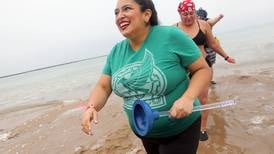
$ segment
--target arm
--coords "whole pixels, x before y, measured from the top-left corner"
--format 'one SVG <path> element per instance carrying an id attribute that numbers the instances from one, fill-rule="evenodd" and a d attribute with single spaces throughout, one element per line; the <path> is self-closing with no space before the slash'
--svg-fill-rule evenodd
<path id="1" fill-rule="evenodd" d="M 174 104 L 171 109 L 170 112 L 171 117 L 177 118 L 181 118 L 191 113 L 193 108 L 193 103 L 194 101 L 199 95 L 209 84 L 211 77 L 210 70 L 203 57 L 204 56 L 200 56 L 196 61 L 188 66 L 188 69 L 193 76 L 192 77 L 190 81 L 190 83 L 187 89 L 184 93 L 179 99 L 174 102 Z"/>
<path id="2" fill-rule="evenodd" d="M 211 48 L 217 53 L 221 56 L 227 61 L 230 63 L 235 63 L 235 60 L 227 55 L 221 46 L 219 42 L 218 44 L 218 42 L 214 37 L 212 33 L 212 31 L 210 25 L 206 22 L 203 23 L 203 24 L 206 30 L 206 33 L 205 33 L 207 41 L 207 45 Z"/>
<path id="3" fill-rule="evenodd" d="M 205 89 L 209 84 L 210 79 L 211 81 L 211 76 L 210 69 L 205 60 L 203 56 L 202 56 L 193 63 L 188 66 L 188 69 L 192 75 L 188 88 L 183 95 L 184 96 L 194 99 L 197 98 L 204 88 Z"/>
<path id="4" fill-rule="evenodd" d="M 106 102 L 108 98 L 112 91 L 111 86 L 111 77 L 107 75 L 102 75 L 97 83 L 95 87 L 91 93 L 88 100 L 88 106 L 93 105 L 96 110 L 96 111 L 100 111 L 102 109 Z"/>
<path id="5" fill-rule="evenodd" d="M 95 124 L 98 123 L 97 114 L 97 112 L 101 110 L 106 103 L 108 98 L 110 95 L 112 91 L 111 86 L 111 77 L 107 75 L 102 75 L 96 85 L 89 97 L 87 105 L 88 106 L 87 110 L 83 113 L 82 118 L 82 128 L 83 132 L 89 135 L 91 135 L 91 122 L 92 120 Z"/>
<path id="6" fill-rule="evenodd" d="M 219 14 L 219 15 L 213 18 L 208 19 L 207 21 L 211 27 L 212 27 L 224 17 L 224 15 L 223 14 Z"/>

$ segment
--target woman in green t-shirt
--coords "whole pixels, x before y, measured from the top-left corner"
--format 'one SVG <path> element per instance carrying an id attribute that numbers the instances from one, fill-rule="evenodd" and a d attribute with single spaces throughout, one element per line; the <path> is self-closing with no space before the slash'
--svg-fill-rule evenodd
<path id="1" fill-rule="evenodd" d="M 102 109 L 106 102 L 112 91 L 124 99 L 124 110 L 127 115 L 130 126 L 135 134 L 136 132 L 132 124 L 133 120 L 131 115 L 133 102 L 138 99 L 144 100 L 154 109 L 160 111 L 169 111 L 172 121 L 167 117 L 161 117 L 155 121 L 151 130 L 147 135 L 142 137 L 137 134 L 136 135 L 141 139 L 147 153 L 170 153 L 174 154 L 179 153 L 196 153 L 199 141 L 200 124 L 201 124 L 200 112 L 191 113 L 193 106 L 200 105 L 197 97 L 205 87 L 207 87 L 210 80 L 210 71 L 198 48 L 188 36 L 176 27 L 166 26 L 157 26 L 158 22 L 157 13 L 151 0 L 118 0 L 115 10 L 115 18 L 116 24 L 120 32 L 126 39 L 116 44 L 111 51 L 104 66 L 103 73 L 92 92 L 88 100 L 87 109 L 83 114 L 82 121 L 82 130 L 87 134 L 91 134 L 91 121 L 98 123 L 97 113 Z M 189 81 L 188 74 L 189 70 L 194 76 Z"/>

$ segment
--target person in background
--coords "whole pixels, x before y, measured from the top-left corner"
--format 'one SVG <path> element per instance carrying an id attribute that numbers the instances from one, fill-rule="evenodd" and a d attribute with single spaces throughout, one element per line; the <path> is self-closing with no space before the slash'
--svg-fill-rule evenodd
<path id="1" fill-rule="evenodd" d="M 158 22 L 157 13 L 151 0 L 117 0 L 117 4 L 114 11 L 116 24 L 120 32 L 125 38 L 114 46 L 108 56 L 103 71 L 103 73 L 89 97 L 86 109 L 82 116 L 82 131 L 88 135 L 92 135 L 91 122 L 98 123 L 98 113 L 105 105 L 112 91 L 124 100 L 123 107 L 128 119 L 129 124 L 134 133 L 141 139 L 145 149 L 148 154 L 175 154 L 184 153 L 195 154 L 199 143 L 199 136 L 201 123 L 200 112 L 192 112 L 193 107 L 200 104 L 197 98 L 203 89 L 207 87 L 210 80 L 210 70 L 197 46 L 185 33 L 175 27 L 167 26 L 158 26 Z M 138 99 L 145 101 L 154 109 L 160 111 L 169 111 L 172 121 L 167 117 L 161 117 L 155 121 L 151 130 L 146 136 L 139 136 L 133 126 L 132 108 L 133 102 Z M 191 81 L 187 75 L 189 70 L 193 75 Z"/>
<path id="2" fill-rule="evenodd" d="M 219 14 L 219 15 L 213 18 L 207 18 L 208 13 L 207 12 L 207 11 L 200 7 L 196 12 L 198 19 L 206 21 L 210 24 L 211 28 L 212 27 L 221 20 L 224 16 L 223 14 Z"/>
<path id="3" fill-rule="evenodd" d="M 196 12 L 198 19 L 200 19 L 208 22 L 211 27 L 211 28 L 224 17 L 223 14 L 219 14 L 219 15 L 213 18 L 207 18 L 207 11 L 201 8 L 199 8 Z M 212 77 L 211 84 L 216 84 L 216 83 L 213 79 L 213 64 L 215 64 L 216 60 L 216 52 L 211 48 L 207 46 L 209 45 L 205 45 L 205 50 L 207 55 L 206 56 L 206 60 L 209 64 L 211 69 Z M 219 43 L 220 43 L 218 39 L 215 37 L 214 37 L 218 44 Z"/>
<path id="4" fill-rule="evenodd" d="M 231 63 L 235 63 L 235 60 L 229 56 L 227 54 L 223 49 L 217 42 L 214 37 L 212 33 L 211 26 L 206 21 L 198 19 L 196 13 L 195 5 L 193 1 L 189 0 L 185 0 L 181 2 L 180 2 L 177 10 L 182 20 L 173 25 L 177 27 L 188 34 L 196 44 L 199 48 L 204 58 L 206 58 L 205 44 L 206 45 L 207 45 L 211 48 L 217 53 L 224 58 L 227 62 Z M 200 141 L 204 141 L 208 139 L 208 135 L 206 131 L 206 126 L 208 114 L 208 111 L 203 111 L 202 114 L 201 130 L 200 135 Z M 209 88 L 208 86 L 203 89 L 203 90 L 199 97 L 201 104 L 206 104 L 208 93 Z M 209 61 L 208 60 L 207 62 L 210 67 L 211 65 Z M 190 74 L 190 78 L 192 76 L 191 72 Z M 212 75 L 211 73 L 211 77 L 212 79 Z"/>

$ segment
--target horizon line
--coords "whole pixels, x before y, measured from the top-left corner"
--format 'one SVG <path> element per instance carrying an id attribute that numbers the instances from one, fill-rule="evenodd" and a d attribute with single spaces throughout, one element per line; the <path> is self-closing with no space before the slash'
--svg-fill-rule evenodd
<path id="1" fill-rule="evenodd" d="M 17 73 L 10 74 L 8 75 L 0 76 L 0 79 L 6 78 L 14 76 L 28 73 L 37 71 L 46 69 L 51 68 L 52 68 L 65 65 L 71 64 L 75 63 L 89 60 L 103 57 L 108 56 L 106 55 L 102 55 L 100 56 L 92 57 L 83 59 L 77 60 L 72 61 L 59 64 L 49 66 L 45 67 L 42 67 L 30 70 Z"/>

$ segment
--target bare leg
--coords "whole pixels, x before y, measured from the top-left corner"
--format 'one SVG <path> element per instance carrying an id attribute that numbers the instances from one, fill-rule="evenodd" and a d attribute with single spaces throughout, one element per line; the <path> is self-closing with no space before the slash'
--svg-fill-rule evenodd
<path id="1" fill-rule="evenodd" d="M 202 111 L 201 120 L 201 131 L 206 131 L 206 127 L 208 114 L 208 110 L 204 111 Z M 203 105 L 205 105 L 207 100 L 208 94 L 208 86 L 202 93 L 199 97 L 200 103 Z"/>
<path id="2" fill-rule="evenodd" d="M 206 141 L 208 138 L 207 131 L 206 133 L 207 127 L 206 128 L 207 122 L 207 120 L 209 112 L 208 110 L 204 110 L 206 111 L 202 111 L 201 118 L 201 126 L 200 141 Z M 199 97 L 198 97 L 201 104 L 204 105 L 206 104 L 208 96 L 209 86 L 207 86 L 202 92 Z M 211 80 L 212 78 L 212 72 L 211 74 Z"/>
<path id="3" fill-rule="evenodd" d="M 210 67 L 210 68 L 212 76 L 211 79 L 211 84 L 216 84 L 216 83 L 213 79 L 213 66 Z"/>

